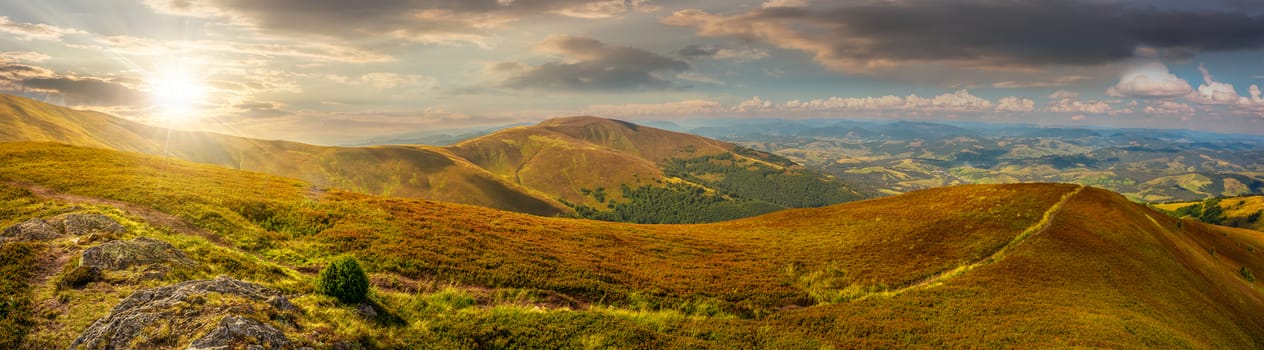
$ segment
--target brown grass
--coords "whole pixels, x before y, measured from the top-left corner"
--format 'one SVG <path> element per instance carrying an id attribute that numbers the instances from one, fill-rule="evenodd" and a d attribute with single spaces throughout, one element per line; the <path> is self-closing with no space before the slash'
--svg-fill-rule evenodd
<path id="1" fill-rule="evenodd" d="M 119 201 L 150 208 L 187 220 L 264 263 L 315 271 L 332 257 L 347 253 L 358 256 L 375 276 L 399 275 L 406 281 L 430 281 L 485 290 L 527 290 L 526 295 L 550 295 L 590 309 L 533 311 L 495 306 L 475 309 L 467 300 L 486 294 L 457 292 L 408 297 L 391 292 L 382 297 L 410 324 L 433 325 L 409 330 L 347 321 L 322 300 L 299 303 L 334 334 L 379 334 L 383 346 L 429 341 L 460 347 L 531 342 L 535 344 L 643 344 L 729 347 L 1065 347 L 1254 348 L 1264 344 L 1264 325 L 1257 317 L 1264 309 L 1258 282 L 1245 281 L 1238 270 L 1264 271 L 1260 233 L 1176 221 L 1104 190 L 1087 189 L 1068 200 L 1042 233 L 1031 235 L 999 258 L 935 286 L 895 295 L 820 305 L 811 296 L 813 286 L 874 292 L 901 287 L 991 256 L 1039 223 L 1048 210 L 1079 186 L 1048 184 L 958 186 L 823 208 L 791 210 L 738 221 L 701 225 L 637 225 L 537 217 L 465 205 L 375 196 L 339 191 L 315 191 L 305 182 L 182 162 L 115 152 L 48 144 L 0 144 L 0 179 L 38 185 L 60 193 Z M 600 332 L 614 343 L 583 337 Z"/>

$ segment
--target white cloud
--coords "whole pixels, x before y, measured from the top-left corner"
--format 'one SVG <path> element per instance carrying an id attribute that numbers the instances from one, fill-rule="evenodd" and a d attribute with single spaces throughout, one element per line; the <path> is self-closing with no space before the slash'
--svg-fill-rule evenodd
<path id="1" fill-rule="evenodd" d="M 999 103 L 973 95 L 967 90 L 960 90 L 931 97 L 924 97 L 914 94 L 902 97 L 892 95 L 861 97 L 834 97 L 804 101 L 792 100 L 775 106 L 777 110 L 822 112 L 833 111 L 895 111 L 918 112 L 987 112 L 1000 111 L 1005 112 L 1026 110 L 1030 108 L 1034 109 L 1034 101 L 1025 98 L 1011 97 L 1003 98 Z M 773 108 L 772 105 L 764 108 Z"/>
<path id="2" fill-rule="evenodd" d="M 1060 90 L 1049 97 L 1062 97 L 1057 99 L 1052 100 L 1045 106 L 1044 111 L 1058 113 L 1077 113 L 1106 114 L 1110 113 L 1114 110 L 1109 103 L 1098 100 L 1079 100 L 1077 93 L 1069 92 Z"/>
<path id="3" fill-rule="evenodd" d="M 105 52 L 116 52 L 132 56 L 189 55 L 193 53 L 203 55 L 215 53 L 245 55 L 260 57 L 286 57 L 321 62 L 367 63 L 386 62 L 394 59 L 390 56 L 344 46 L 314 42 L 295 42 L 291 44 L 255 43 L 239 41 L 205 40 L 162 40 L 122 35 L 114 36 L 94 35 L 91 45 L 71 44 L 69 47 Z"/>
<path id="4" fill-rule="evenodd" d="M 1144 113 L 1151 114 L 1173 115 L 1185 117 L 1192 117 L 1195 113 L 1195 109 L 1187 104 L 1178 102 L 1163 100 L 1151 105 L 1147 105 L 1143 110 Z"/>
<path id="5" fill-rule="evenodd" d="M 65 35 L 84 33 L 76 29 L 65 28 L 39 23 L 28 23 L 14 22 L 5 16 L 0 16 L 0 32 L 11 34 L 17 39 L 23 41 L 39 40 L 58 41 Z"/>
<path id="6" fill-rule="evenodd" d="M 1230 84 L 1216 81 L 1210 72 L 1206 69 L 1204 65 L 1200 64 L 1198 68 L 1204 78 L 1204 83 L 1199 85 L 1197 91 L 1191 96 L 1191 100 L 1208 104 L 1231 104 L 1238 103 L 1242 98 L 1237 92 L 1234 86 Z"/>
<path id="7" fill-rule="evenodd" d="M 1172 74 L 1166 66 L 1158 62 L 1148 62 L 1132 68 L 1124 73 L 1117 84 L 1106 91 L 1107 95 L 1115 97 L 1154 98 L 1166 98 L 1182 96 L 1193 90 L 1188 82 Z"/>
<path id="8" fill-rule="evenodd" d="M 809 0 L 769 0 L 760 5 L 762 8 L 783 7 L 805 7 L 810 4 Z"/>
<path id="9" fill-rule="evenodd" d="M 0 62 L 19 62 L 36 63 L 45 61 L 51 58 L 50 56 L 41 53 L 29 51 L 13 51 L 9 52 L 0 52 Z"/>
<path id="10" fill-rule="evenodd" d="M 725 84 L 724 82 L 718 79 L 700 73 L 692 72 L 683 72 L 676 75 L 676 78 L 684 80 L 708 84 L 721 85 Z"/>
<path id="11" fill-rule="evenodd" d="M 1052 100 L 1071 99 L 1077 99 L 1081 96 L 1079 92 L 1071 91 L 1060 89 L 1047 96 Z"/>
<path id="12" fill-rule="evenodd" d="M 728 106 L 715 101 L 705 100 L 690 100 L 658 104 L 599 105 L 586 108 L 584 113 L 605 116 L 687 115 L 696 114 L 741 113 L 810 113 L 859 112 L 923 114 L 932 113 L 1002 113 L 1035 111 L 1035 101 L 1029 98 L 1017 97 L 1007 97 L 994 101 L 976 96 L 965 90 L 928 97 L 924 97 L 914 94 L 902 97 L 892 95 L 859 97 L 835 97 L 807 100 L 790 100 L 780 103 L 757 96 Z"/>
<path id="13" fill-rule="evenodd" d="M 1006 97 L 999 100 L 996 110 L 1003 112 L 1031 112 L 1035 110 L 1035 101 L 1028 98 L 1010 97 Z"/>
<path id="14" fill-rule="evenodd" d="M 758 48 L 742 47 L 744 48 L 730 48 L 718 49 L 712 57 L 718 59 L 727 59 L 741 62 L 748 61 L 756 61 L 768 57 L 769 55 L 768 51 Z"/>
<path id="15" fill-rule="evenodd" d="M 385 90 L 403 87 L 407 88 L 428 89 L 438 85 L 434 79 L 421 75 L 409 75 L 393 73 L 378 72 L 365 74 L 360 77 L 360 82 L 381 90 Z"/>
<path id="16" fill-rule="evenodd" d="M 557 13 L 565 16 L 588 19 L 601 19 L 613 17 L 632 11 L 636 11 L 646 13 L 651 13 L 660 10 L 659 6 L 651 4 L 649 0 L 610 0 L 606 1 L 601 1 L 582 3 L 575 6 L 558 10 Z"/>
<path id="17" fill-rule="evenodd" d="M 1228 106 L 1239 112 L 1264 116 L 1264 99 L 1261 95 L 1259 86 L 1254 84 L 1248 87 L 1248 96 L 1241 96 L 1232 84 L 1216 81 L 1214 77 L 1204 65 L 1200 64 L 1198 69 L 1202 73 L 1204 82 L 1200 84 L 1197 90 L 1188 94 L 1187 99 L 1192 102 L 1204 105 L 1217 105 Z"/>
<path id="18" fill-rule="evenodd" d="M 607 104 L 590 106 L 582 110 L 581 114 L 615 118 L 626 117 L 651 116 L 679 116 L 720 112 L 725 110 L 723 105 L 715 101 L 695 99 L 658 104 L 623 104 L 619 105 Z"/>
<path id="19" fill-rule="evenodd" d="M 761 99 L 759 96 L 755 96 L 750 99 L 739 103 L 734 109 L 738 111 L 750 112 L 753 111 L 762 111 L 771 110 L 773 106 L 772 102 Z"/>
<path id="20" fill-rule="evenodd" d="M 1019 88 L 1042 87 L 1060 87 L 1070 85 L 1075 83 L 1092 79 L 1091 77 L 1079 75 L 1069 75 L 1055 78 L 1051 80 L 1012 81 L 1002 81 L 994 83 L 990 86 L 997 88 Z"/>

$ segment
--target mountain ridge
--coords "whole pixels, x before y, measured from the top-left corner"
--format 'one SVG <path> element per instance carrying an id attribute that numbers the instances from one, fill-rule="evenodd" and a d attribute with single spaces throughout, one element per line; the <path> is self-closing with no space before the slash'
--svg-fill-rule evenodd
<path id="1" fill-rule="evenodd" d="M 806 171 L 791 162 L 772 155 L 707 138 L 591 116 L 554 118 L 532 126 L 513 127 L 445 147 L 413 145 L 385 145 L 354 147 L 313 145 L 279 140 L 261 140 L 207 132 L 170 130 L 131 122 L 102 113 L 78 111 L 16 96 L 0 96 L 0 121 L 17 127 L 0 135 L 0 141 L 49 141 L 159 155 L 307 180 L 319 186 L 335 187 L 359 192 L 464 203 L 547 216 L 581 215 L 618 221 L 667 222 L 714 221 L 758 214 L 788 207 L 824 205 L 860 198 L 859 194 L 828 176 Z M 763 165 L 755 170 L 792 180 L 802 191 L 830 193 L 811 203 L 780 203 L 740 198 L 737 194 L 761 191 L 775 182 L 749 181 L 721 185 L 689 178 L 690 170 L 668 172 L 669 159 L 689 159 L 726 154 L 740 161 Z M 708 209 L 710 213 L 667 218 L 645 207 L 651 196 L 671 196 L 676 202 L 705 203 L 701 207 L 743 207 L 737 211 Z M 729 175 L 712 173 L 706 178 L 719 182 Z"/>
<path id="2" fill-rule="evenodd" d="M 21 97 L 0 94 L 0 120 L 19 132 L 0 133 L 0 141 L 47 141 L 160 155 L 240 169 L 305 179 L 322 186 L 330 186 L 363 192 L 453 201 L 549 216 L 570 213 L 569 208 L 539 193 L 520 187 L 427 146 L 390 146 L 354 147 L 320 146 L 288 141 L 254 139 L 216 133 L 164 129 L 133 122 L 98 112 L 78 111 Z"/>

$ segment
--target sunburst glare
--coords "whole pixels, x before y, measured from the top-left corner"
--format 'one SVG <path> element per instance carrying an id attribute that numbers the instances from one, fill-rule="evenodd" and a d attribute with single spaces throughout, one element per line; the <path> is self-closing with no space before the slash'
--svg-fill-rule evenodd
<path id="1" fill-rule="evenodd" d="M 188 121 L 198 118 L 201 111 L 201 106 L 205 104 L 209 90 L 203 79 L 190 69 L 184 68 L 169 68 L 158 71 L 149 78 L 148 84 L 150 89 L 149 93 L 152 100 L 152 105 L 159 114 L 158 119 L 168 122 Z"/>

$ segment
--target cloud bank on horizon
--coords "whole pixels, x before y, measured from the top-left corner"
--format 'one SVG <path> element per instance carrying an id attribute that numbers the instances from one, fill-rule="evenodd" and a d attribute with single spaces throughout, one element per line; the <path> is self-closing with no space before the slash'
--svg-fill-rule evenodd
<path id="1" fill-rule="evenodd" d="M 334 143 L 421 130 L 496 125 L 579 113 L 630 119 L 668 119 L 693 117 L 876 118 L 935 120 L 971 120 L 1077 126 L 1158 127 L 1264 134 L 1264 3 L 1242 1 L 1040 0 L 673 1 L 645 0 L 274 0 L 51 0 L 0 3 L 0 91 L 156 123 L 170 122 L 155 96 L 170 95 L 171 81 L 197 85 L 196 117 L 174 126 L 320 143 Z"/>

